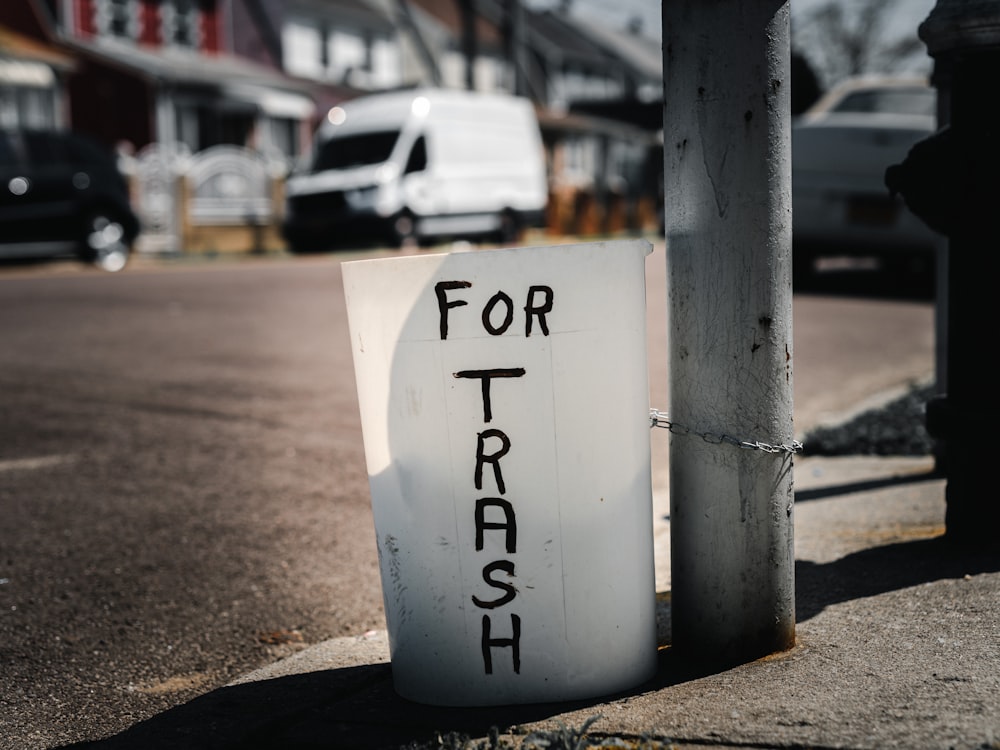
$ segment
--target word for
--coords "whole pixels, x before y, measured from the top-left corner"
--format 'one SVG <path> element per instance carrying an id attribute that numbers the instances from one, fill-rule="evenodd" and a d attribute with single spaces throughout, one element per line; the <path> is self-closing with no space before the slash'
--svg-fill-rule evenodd
<path id="1" fill-rule="evenodd" d="M 514 320 L 514 305 L 511 297 L 501 290 L 492 296 L 485 305 L 481 313 L 482 327 L 491 335 L 501 335 L 507 332 Z M 551 287 L 544 285 L 531 285 L 528 290 L 523 308 L 525 315 L 524 335 L 530 336 L 533 329 L 533 322 L 536 317 L 543 335 L 549 335 L 548 327 L 545 315 L 552 311 L 553 293 Z M 460 299 L 450 300 L 446 292 L 471 287 L 471 281 L 441 281 L 434 286 L 438 303 L 440 339 L 447 339 L 449 327 L 449 309 L 469 305 L 467 300 Z M 498 308 L 503 317 L 499 325 L 493 323 Z M 536 301 L 536 295 L 540 295 L 542 299 L 540 303 Z"/>
<path id="2" fill-rule="evenodd" d="M 486 532 L 503 534 L 504 550 L 511 556 L 517 553 L 517 519 L 514 505 L 505 497 L 506 489 L 500 462 L 512 450 L 511 439 L 501 430 L 490 426 L 477 434 L 473 479 L 476 491 L 483 492 L 484 476 L 491 476 L 498 496 L 477 497 L 474 507 L 475 548 L 478 553 L 484 551 Z M 492 590 L 493 598 L 470 597 L 477 608 L 490 611 L 509 605 L 517 598 L 518 590 L 510 581 L 516 578 L 515 563 L 509 559 L 487 561 L 482 570 L 482 579 Z M 519 614 L 510 613 L 510 636 L 494 636 L 491 614 L 483 613 L 482 618 L 481 650 L 486 674 L 493 674 L 493 649 L 510 649 L 514 674 L 521 674 L 520 643 L 522 624 Z M 487 425 L 493 421 L 492 388 L 494 381 L 523 378 L 527 374 L 524 367 L 461 370 L 454 373 L 455 378 L 479 381 L 481 391 L 483 422 Z M 534 331 L 535 322 L 544 337 L 550 335 L 546 316 L 552 311 L 554 295 L 550 286 L 530 285 L 522 309 L 524 313 L 524 336 L 530 336 Z M 506 333 L 514 321 L 515 307 L 511 297 L 501 290 L 490 297 L 481 311 L 482 327 L 488 334 L 496 336 Z M 471 281 L 439 281 L 435 286 L 439 315 L 439 335 L 442 340 L 448 339 L 450 311 L 469 304 L 467 300 L 448 294 L 472 287 Z"/>

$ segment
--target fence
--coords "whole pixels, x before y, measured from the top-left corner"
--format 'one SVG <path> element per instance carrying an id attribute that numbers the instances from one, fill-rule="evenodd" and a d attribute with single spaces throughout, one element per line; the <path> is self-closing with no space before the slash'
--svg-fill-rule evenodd
<path id="1" fill-rule="evenodd" d="M 133 156 L 122 156 L 122 167 L 131 179 L 133 203 L 143 224 L 136 250 L 146 253 L 176 253 L 249 252 L 282 249 L 286 246 L 279 230 L 284 210 L 284 189 L 287 166 L 285 160 L 268 158 L 258 152 L 238 146 L 218 145 L 194 154 L 183 145 L 151 144 Z M 659 196 L 647 185 L 639 185 L 638 192 L 608 189 L 599 192 L 589 183 L 581 185 L 561 179 L 557 173 L 553 179 L 546 219 L 546 232 L 553 235 L 589 235 L 633 231 L 657 231 Z"/>
<path id="2" fill-rule="evenodd" d="M 283 194 L 286 165 L 249 149 L 227 145 L 216 146 L 194 154 L 181 145 L 151 144 L 134 156 L 123 158 L 123 168 L 130 177 L 133 203 L 142 222 L 143 230 L 137 245 L 137 251 L 150 253 L 262 251 L 282 247 L 280 229 L 284 200 Z"/>

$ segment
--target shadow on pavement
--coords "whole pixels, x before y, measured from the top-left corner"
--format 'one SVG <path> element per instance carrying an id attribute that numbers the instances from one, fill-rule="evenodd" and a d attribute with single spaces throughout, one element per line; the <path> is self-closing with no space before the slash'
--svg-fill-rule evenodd
<path id="1" fill-rule="evenodd" d="M 668 648 L 660 650 L 658 674 L 649 682 L 625 693 L 585 701 L 481 708 L 446 708 L 414 704 L 401 698 L 393 691 L 390 666 L 386 663 L 313 672 L 220 688 L 136 725 L 109 739 L 66 746 L 61 750 L 175 750 L 305 750 L 309 748 L 351 748 L 355 750 L 395 750 L 402 747 L 451 747 L 437 742 L 440 736 L 486 737 L 495 728 L 502 730 L 592 707 L 596 716 L 602 703 L 648 693 L 724 671 L 728 666 L 689 662 Z M 796 563 L 796 603 L 799 623 L 812 618 L 831 605 L 931 582 L 1000 570 L 999 552 L 958 549 L 942 537 L 894 544 L 868 549 L 826 564 Z"/>
<path id="2" fill-rule="evenodd" d="M 350 748 L 354 750 L 396 750 L 403 747 L 462 747 L 447 743 L 447 736 L 487 737 L 494 728 L 502 730 L 592 708 L 595 715 L 609 702 L 656 691 L 718 673 L 734 665 L 694 663 L 666 647 L 659 652 L 659 668 L 653 680 L 621 694 L 580 701 L 481 708 L 449 708 L 420 705 L 401 699 L 393 690 L 390 664 L 384 663 L 318 671 L 219 688 L 140 723 L 109 739 L 67 745 L 61 750 L 175 750 L 305 750 L 309 748 Z M 806 622 L 831 606 L 937 581 L 956 580 L 983 573 L 1000 571 L 1000 550 L 963 549 L 942 536 L 868 548 L 827 563 L 795 562 L 797 622 Z M 931 474 L 867 481 L 809 491 L 805 500 L 940 477 Z"/>
<path id="3" fill-rule="evenodd" d="M 926 473 L 880 478 L 804 490 L 796 489 L 795 494 L 795 502 L 798 503 L 863 492 L 867 492 L 899 486 L 932 481 L 937 481 L 944 478 L 943 474 L 931 471 Z"/>
<path id="4" fill-rule="evenodd" d="M 604 700 L 480 708 L 450 708 L 419 705 L 400 698 L 393 690 L 389 664 L 378 664 L 314 672 L 220 688 L 138 724 L 109 739 L 65 745 L 61 750 L 243 750 L 306 750 L 312 748 L 350 748 L 354 750 L 396 750 L 412 743 L 436 748 L 438 735 L 487 736 L 494 727 L 502 730 L 596 704 Z"/>
<path id="5" fill-rule="evenodd" d="M 965 549 L 959 547 L 943 536 L 903 542 L 865 549 L 826 564 L 818 564 L 807 561 L 796 561 L 796 598 L 797 622 L 803 622 L 817 615 L 829 606 L 847 601 L 874 596 L 930 582 L 1000 571 L 1000 551 L 984 549 Z"/>

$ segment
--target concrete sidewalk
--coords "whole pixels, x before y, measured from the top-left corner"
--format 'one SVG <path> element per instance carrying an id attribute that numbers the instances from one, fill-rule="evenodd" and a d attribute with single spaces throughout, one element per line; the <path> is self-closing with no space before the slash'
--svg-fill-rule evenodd
<path id="1" fill-rule="evenodd" d="M 797 645 L 790 651 L 716 673 L 679 661 L 669 648 L 661 648 L 657 677 L 627 693 L 591 701 L 481 709 L 445 709 L 412 704 L 393 692 L 385 631 L 326 641 L 138 725 L 110 740 L 73 746 L 111 750 L 117 748 L 269 748 L 291 750 L 310 748 L 500 747 L 921 748 L 1000 748 L 1000 552 L 952 549 L 943 539 L 945 480 L 932 475 L 933 459 L 797 458 L 796 464 Z M 657 492 L 657 575 L 660 644 L 669 645 L 669 555 L 664 559 L 664 539 L 669 539 L 669 523 L 662 515 L 662 493 Z M 569 742 L 586 727 L 587 742 L 578 746 Z"/>

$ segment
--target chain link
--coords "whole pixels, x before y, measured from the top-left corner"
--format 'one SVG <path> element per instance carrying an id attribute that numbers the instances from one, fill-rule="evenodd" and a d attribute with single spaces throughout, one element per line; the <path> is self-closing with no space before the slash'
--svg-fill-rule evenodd
<path id="1" fill-rule="evenodd" d="M 675 434 L 696 436 L 713 445 L 728 444 L 745 450 L 757 450 L 771 454 L 785 453 L 790 454 L 795 454 L 803 451 L 803 444 L 796 440 L 791 441 L 791 445 L 766 443 L 761 441 L 751 441 L 743 440 L 724 434 L 708 432 L 699 432 L 670 420 L 666 413 L 653 408 L 650 412 L 650 427 L 662 427 Z"/>

